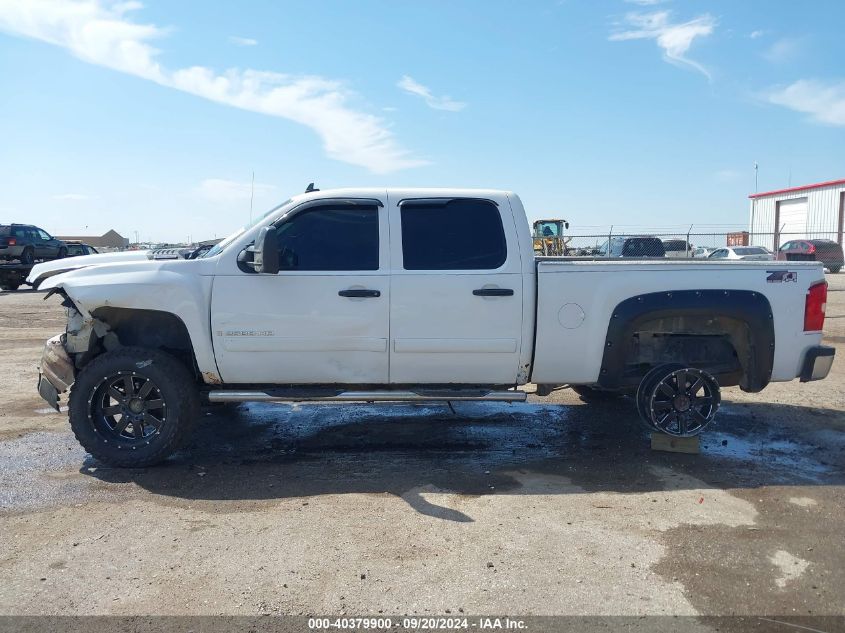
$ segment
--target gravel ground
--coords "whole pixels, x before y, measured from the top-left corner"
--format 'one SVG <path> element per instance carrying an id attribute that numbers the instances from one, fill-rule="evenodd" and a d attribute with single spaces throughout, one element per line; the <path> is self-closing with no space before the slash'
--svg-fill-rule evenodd
<path id="1" fill-rule="evenodd" d="M 0 605 L 0 614 L 345 614 L 718 615 L 842 615 L 845 611 L 845 413 L 845 361 L 839 358 L 826 382 L 775 384 L 759 395 L 725 389 L 723 411 L 703 438 L 700 456 L 652 452 L 630 401 L 589 406 L 567 389 L 522 405 L 456 403 L 454 414 L 447 406 L 291 405 L 243 405 L 229 412 L 207 411 L 190 446 L 159 468 L 131 470 L 108 469 L 87 456 L 72 437 L 65 416 L 48 409 L 35 392 L 35 368 L 43 341 L 65 327 L 57 297 L 44 302 L 42 292 L 0 293 L 0 382 L 5 400 L 0 416 Z M 827 340 L 845 354 L 845 275 L 833 275 L 828 306 Z"/>

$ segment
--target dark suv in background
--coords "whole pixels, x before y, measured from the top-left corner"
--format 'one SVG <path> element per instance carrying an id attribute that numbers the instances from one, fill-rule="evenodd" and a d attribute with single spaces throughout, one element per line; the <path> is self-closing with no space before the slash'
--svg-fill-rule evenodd
<path id="1" fill-rule="evenodd" d="M 777 259 L 789 261 L 820 261 L 833 274 L 839 273 L 843 266 L 843 249 L 840 244 L 832 240 L 816 239 L 809 240 L 795 240 L 787 242 L 778 249 Z"/>
<path id="2" fill-rule="evenodd" d="M 662 258 L 666 256 L 666 251 L 663 243 L 659 238 L 651 236 L 641 236 L 623 237 L 614 237 L 602 244 L 599 248 L 599 256 L 608 257 L 631 257 L 635 258 L 654 257 Z"/>
<path id="3" fill-rule="evenodd" d="M 8 260 L 17 259 L 23 264 L 29 265 L 38 260 L 60 259 L 66 257 L 68 253 L 67 245 L 62 241 L 57 239 L 38 227 L 31 225 L 13 223 L 9 225 L 0 225 L 0 258 Z"/>

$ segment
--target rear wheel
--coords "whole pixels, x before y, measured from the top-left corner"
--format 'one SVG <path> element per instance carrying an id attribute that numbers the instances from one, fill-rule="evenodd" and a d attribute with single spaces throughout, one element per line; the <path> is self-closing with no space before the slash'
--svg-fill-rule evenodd
<path id="1" fill-rule="evenodd" d="M 6 283 L 8 284 L 4 284 L 0 285 L 0 289 L 7 291 L 16 291 L 19 287 L 20 284 L 14 283 Z"/>
<path id="2" fill-rule="evenodd" d="M 842 267 L 841 265 L 836 265 L 838 266 L 831 266 L 830 265 L 829 270 L 831 274 L 837 274 L 841 271 Z"/>
<path id="3" fill-rule="evenodd" d="M 717 381 L 708 373 L 698 369 L 674 365 L 664 365 L 654 369 L 645 376 L 637 392 L 637 405 L 641 418 L 651 430 L 679 437 L 698 436 L 713 420 L 720 404 L 720 389 Z"/>
<path id="4" fill-rule="evenodd" d="M 69 404 L 69 416 L 72 429 L 80 444 L 95 458 L 109 465 L 121 467 L 144 467 L 163 461 L 186 441 L 199 413 L 199 397 L 195 382 L 189 371 L 175 358 L 157 350 L 128 347 L 104 353 L 84 367 L 71 389 Z"/>
<path id="5" fill-rule="evenodd" d="M 26 247 L 23 251 L 20 258 L 20 262 L 25 265 L 29 265 L 33 264 L 35 260 L 34 249 L 30 247 Z"/>

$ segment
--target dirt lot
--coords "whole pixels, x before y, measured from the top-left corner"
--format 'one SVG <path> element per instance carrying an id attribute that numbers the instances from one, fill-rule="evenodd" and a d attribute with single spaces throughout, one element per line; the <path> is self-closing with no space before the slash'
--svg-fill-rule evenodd
<path id="1" fill-rule="evenodd" d="M 228 414 L 206 412 L 191 446 L 160 468 L 136 470 L 107 469 L 86 455 L 71 436 L 64 414 L 53 413 L 35 393 L 35 367 L 44 340 L 65 327 L 57 297 L 44 303 L 41 293 L 0 294 L 0 382 L 4 398 L 0 424 L 0 614 L 358 614 L 714 614 L 826 615 L 845 613 L 845 359 L 839 357 L 827 382 L 774 385 L 757 396 L 726 388 L 720 420 L 705 434 L 700 456 L 651 452 L 630 402 L 588 406 L 568 390 L 519 406 L 456 403 L 454 415 L 446 406 L 245 405 Z M 827 339 L 845 356 L 845 274 L 831 276 Z"/>

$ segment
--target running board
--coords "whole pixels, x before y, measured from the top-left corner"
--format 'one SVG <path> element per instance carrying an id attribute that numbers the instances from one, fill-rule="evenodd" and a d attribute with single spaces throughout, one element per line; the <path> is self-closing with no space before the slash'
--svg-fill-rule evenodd
<path id="1" fill-rule="evenodd" d="M 433 402 L 466 401 L 523 402 L 527 400 L 527 393 L 519 391 L 458 391 L 450 392 L 442 390 L 423 391 L 349 391 L 330 393 L 310 393 L 306 391 L 273 394 L 265 391 L 245 391 L 213 390 L 208 393 L 208 400 L 212 403 L 241 402 L 286 402 L 309 401 L 342 402 Z"/>

